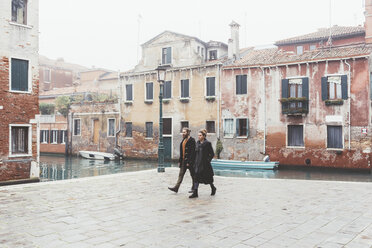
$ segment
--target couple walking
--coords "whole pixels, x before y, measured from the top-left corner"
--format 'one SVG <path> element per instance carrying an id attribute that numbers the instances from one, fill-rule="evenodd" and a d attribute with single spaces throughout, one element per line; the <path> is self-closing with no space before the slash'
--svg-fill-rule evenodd
<path id="1" fill-rule="evenodd" d="M 168 189 L 177 193 L 180 186 L 182 182 L 184 176 L 187 170 L 189 170 L 191 175 L 193 184 L 189 193 L 193 193 L 188 198 L 194 198 L 198 197 L 198 189 L 199 183 L 209 184 L 211 188 L 211 195 L 215 195 L 216 191 L 216 188 L 213 183 L 213 178 L 214 174 L 210 162 L 214 156 L 214 152 L 211 143 L 206 139 L 207 133 L 205 129 L 198 131 L 198 141 L 196 142 L 190 135 L 191 130 L 188 128 L 183 128 L 182 132 L 183 138 L 180 144 L 180 150 L 179 167 L 180 169 L 177 184 L 173 187 L 168 187 Z"/>

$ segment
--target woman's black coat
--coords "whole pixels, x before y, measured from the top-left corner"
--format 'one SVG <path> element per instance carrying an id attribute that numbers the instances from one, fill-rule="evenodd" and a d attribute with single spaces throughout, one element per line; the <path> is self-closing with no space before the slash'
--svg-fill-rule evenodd
<path id="1" fill-rule="evenodd" d="M 213 183 L 213 179 L 214 173 L 212 168 L 211 163 L 210 163 L 214 156 L 214 152 L 211 144 L 206 138 L 202 144 L 199 140 L 196 144 L 196 150 L 195 167 L 194 165 L 195 171 L 195 178 L 196 182 L 207 184 L 209 184 Z"/>

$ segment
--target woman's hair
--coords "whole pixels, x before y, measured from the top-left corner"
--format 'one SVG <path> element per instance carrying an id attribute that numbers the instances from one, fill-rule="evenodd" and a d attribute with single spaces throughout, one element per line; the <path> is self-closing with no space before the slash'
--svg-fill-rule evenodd
<path id="1" fill-rule="evenodd" d="M 201 133 L 205 138 L 207 135 L 207 130 L 205 129 L 203 129 L 198 132 Z"/>

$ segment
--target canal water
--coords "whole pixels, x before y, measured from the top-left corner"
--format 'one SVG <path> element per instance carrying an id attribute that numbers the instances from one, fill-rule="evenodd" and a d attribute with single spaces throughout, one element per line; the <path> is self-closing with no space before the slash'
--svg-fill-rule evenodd
<path id="1" fill-rule="evenodd" d="M 157 161 L 139 160 L 107 161 L 86 159 L 79 157 L 71 157 L 44 155 L 41 155 L 40 158 L 41 181 L 49 181 L 70 179 L 112 174 L 153 169 L 157 168 Z M 313 180 L 346 181 L 372 182 L 372 175 L 368 173 L 363 173 L 329 170 L 304 170 L 282 169 L 280 170 L 261 170 L 235 171 L 215 170 L 215 174 L 219 176 L 234 177 L 267 178 L 294 179 Z M 166 167 L 177 166 L 177 163 L 166 163 Z"/>

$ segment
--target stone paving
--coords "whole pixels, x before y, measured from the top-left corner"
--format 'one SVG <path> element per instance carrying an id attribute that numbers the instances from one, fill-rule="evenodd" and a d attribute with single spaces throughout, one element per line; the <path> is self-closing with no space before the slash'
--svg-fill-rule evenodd
<path id="1" fill-rule="evenodd" d="M 202 184 L 199 190 L 199 198 L 189 200 L 187 192 L 191 183 L 188 172 L 177 195 L 166 188 L 176 183 L 178 168 L 166 168 L 166 172 L 160 174 L 153 170 L 43 183 L 0 187 L 0 247 L 161 247 L 233 247 L 237 248 L 248 247 L 294 247 L 298 248 L 307 247 L 372 247 L 372 183 L 338 182 L 296 180 L 214 177 L 218 193 L 214 196 L 210 196 L 210 187 Z"/>

